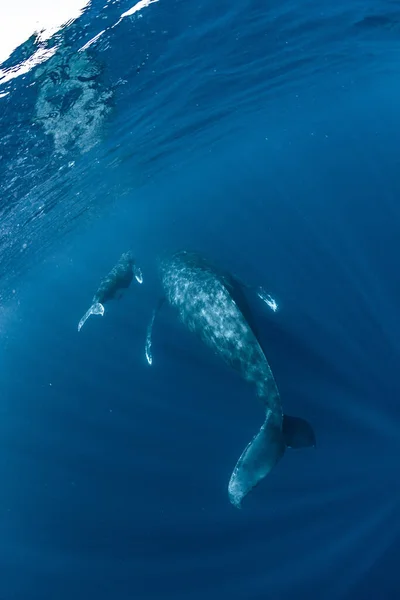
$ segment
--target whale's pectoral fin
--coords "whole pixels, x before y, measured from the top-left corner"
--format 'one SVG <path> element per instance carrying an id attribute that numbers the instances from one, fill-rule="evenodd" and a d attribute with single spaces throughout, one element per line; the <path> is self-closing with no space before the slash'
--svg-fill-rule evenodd
<path id="1" fill-rule="evenodd" d="M 285 451 L 285 444 L 280 427 L 268 416 L 267 417 L 259 432 L 247 446 L 240 457 L 235 467 L 230 479 L 228 489 L 229 498 L 232 504 L 238 508 L 241 508 L 241 503 L 244 498 L 260 481 L 266 477 L 283 455 Z"/>
<path id="2" fill-rule="evenodd" d="M 312 447 L 316 447 L 316 439 L 314 431 L 311 425 L 304 419 L 296 417 L 285 415 L 283 416 L 282 430 L 284 441 L 287 447 L 295 449 L 297 448 Z"/>
<path id="3" fill-rule="evenodd" d="M 276 312 L 278 308 L 278 306 L 274 298 L 269 294 L 265 291 L 263 287 L 260 286 L 256 288 L 256 293 L 259 298 L 274 312 Z"/>
<path id="4" fill-rule="evenodd" d="M 136 265 L 134 265 L 133 270 L 134 276 L 136 280 L 139 284 L 142 284 L 143 282 L 143 277 L 141 269 Z"/>
<path id="5" fill-rule="evenodd" d="M 78 332 L 79 332 L 85 323 L 88 318 L 92 315 L 99 315 L 103 316 L 104 314 L 104 309 L 105 311 L 103 304 L 99 303 L 94 303 L 88 310 L 79 322 L 78 327 Z"/>
<path id="6" fill-rule="evenodd" d="M 266 291 L 262 286 L 257 286 L 251 285 L 238 278 L 239 277 L 235 276 L 233 278 L 237 284 L 243 288 L 243 289 L 252 291 L 274 312 L 276 312 L 278 308 L 278 305 L 274 298 L 268 293 Z"/>
<path id="7" fill-rule="evenodd" d="M 147 329 L 145 348 L 145 353 L 146 359 L 149 365 L 152 365 L 153 360 L 152 351 L 152 337 L 153 327 L 155 319 L 163 304 L 165 299 L 163 296 L 159 301 L 158 305 L 153 311 L 151 319 Z"/>

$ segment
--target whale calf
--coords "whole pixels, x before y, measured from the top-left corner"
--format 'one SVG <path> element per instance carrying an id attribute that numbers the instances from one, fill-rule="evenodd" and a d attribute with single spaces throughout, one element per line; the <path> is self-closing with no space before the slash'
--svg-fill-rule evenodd
<path id="1" fill-rule="evenodd" d="M 180 251 L 160 262 L 160 272 L 163 289 L 165 295 L 153 313 L 146 341 L 146 356 L 151 365 L 151 335 L 156 313 L 165 301 L 176 310 L 180 321 L 228 365 L 254 386 L 265 413 L 264 421 L 259 431 L 243 451 L 232 473 L 228 487 L 229 499 L 234 506 L 240 508 L 244 498 L 272 469 L 282 457 L 287 447 L 294 448 L 315 446 L 315 436 L 311 425 L 301 418 L 284 415 L 279 391 L 253 323 L 241 282 L 228 273 L 218 270 L 199 254 L 186 251 Z M 273 308 L 277 306 L 268 294 L 259 292 L 258 296 Z"/>
<path id="2" fill-rule="evenodd" d="M 105 311 L 104 304 L 115 297 L 117 293 L 129 287 L 134 277 L 141 284 L 143 280 L 142 274 L 140 269 L 135 263 L 132 253 L 129 251 L 122 254 L 117 264 L 112 269 L 107 276 L 102 279 L 98 288 L 92 300 L 92 304 L 88 310 L 80 320 L 78 326 L 79 332 L 88 318 L 92 315 L 99 315 L 103 316 Z"/>

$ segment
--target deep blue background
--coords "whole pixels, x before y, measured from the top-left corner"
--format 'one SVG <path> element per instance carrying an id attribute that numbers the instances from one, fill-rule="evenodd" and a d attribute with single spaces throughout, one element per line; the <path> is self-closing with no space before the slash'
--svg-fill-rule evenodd
<path id="1" fill-rule="evenodd" d="M 231 3 L 160 2 L 106 33 L 92 49 L 104 63 L 104 88 L 122 78 L 102 140 L 89 154 L 55 157 L 50 140 L 38 131 L 29 147 L 29 113 L 36 101 L 28 80 L 15 79 L 2 103 L 2 266 L 0 448 L 0 600 L 141 599 L 214 599 L 249 600 L 398 598 L 400 591 L 399 556 L 399 328 L 400 281 L 399 60 L 399 13 L 395 2 L 368 9 L 367 3 L 269 3 L 250 1 L 233 8 Z M 144 360 L 146 327 L 158 299 L 157 258 L 162 252 L 183 247 L 200 250 L 250 283 L 263 286 L 277 299 L 280 309 L 275 315 L 255 297 L 248 295 L 287 411 L 311 420 L 317 435 L 318 449 L 288 453 L 272 474 L 247 498 L 240 512 L 229 504 L 226 485 L 240 453 L 259 427 L 263 416 L 251 390 L 178 325 L 170 311 L 162 312 L 155 323 L 152 368 Z M 122 299 L 107 305 L 105 318 L 92 317 L 78 335 L 77 326 L 101 278 L 130 247 L 145 274 L 143 287 L 134 283 Z M 80 20 L 90 25 L 76 42 L 78 48 L 132 5 L 121 1 L 104 11 L 96 2 Z M 20 218 L 44 203 L 49 207 L 44 218 L 23 222 Z"/>

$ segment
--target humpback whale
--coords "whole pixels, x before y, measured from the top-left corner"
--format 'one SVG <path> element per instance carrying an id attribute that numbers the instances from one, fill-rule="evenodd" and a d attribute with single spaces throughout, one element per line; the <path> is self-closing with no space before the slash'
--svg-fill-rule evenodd
<path id="1" fill-rule="evenodd" d="M 102 279 L 96 292 L 92 300 L 92 304 L 88 310 L 80 320 L 78 326 L 79 332 L 88 318 L 92 315 L 99 315 L 103 316 L 105 311 L 104 304 L 115 297 L 117 293 L 129 287 L 134 276 L 140 285 L 143 281 L 142 273 L 140 269 L 135 263 L 132 253 L 129 251 L 122 254 L 117 264 L 112 269 L 107 276 Z"/>
<path id="2" fill-rule="evenodd" d="M 284 455 L 286 448 L 315 447 L 315 436 L 311 425 L 301 418 L 284 415 L 279 390 L 259 339 L 243 289 L 248 287 L 233 276 L 215 267 L 199 254 L 186 251 L 180 251 L 160 261 L 160 273 L 164 296 L 153 313 L 147 334 L 146 355 L 148 362 L 152 364 L 151 344 L 152 330 L 156 314 L 165 301 L 174 308 L 181 323 L 194 333 L 229 366 L 254 387 L 264 411 L 264 421 L 259 431 L 244 449 L 232 473 L 228 486 L 229 499 L 235 507 L 240 508 L 245 497 L 273 468 Z M 273 300 L 261 287 L 256 294 L 275 311 L 276 305 Z"/>

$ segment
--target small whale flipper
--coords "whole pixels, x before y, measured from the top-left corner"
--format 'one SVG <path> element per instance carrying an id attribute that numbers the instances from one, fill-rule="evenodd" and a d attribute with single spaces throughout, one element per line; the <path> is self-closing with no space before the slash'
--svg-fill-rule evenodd
<path id="1" fill-rule="evenodd" d="M 143 277 L 141 269 L 136 265 L 133 266 L 133 271 L 135 278 L 139 284 L 142 284 L 143 282 Z"/>
<path id="2" fill-rule="evenodd" d="M 148 326 L 146 335 L 145 352 L 145 356 L 147 361 L 149 365 L 152 365 L 153 360 L 152 353 L 152 331 L 157 310 L 155 309 L 154 308 L 150 322 Z"/>
<path id="3" fill-rule="evenodd" d="M 286 447 L 296 449 L 298 448 L 315 447 L 316 445 L 316 439 L 314 431 L 311 425 L 304 419 L 287 415 L 283 415 L 282 432 Z"/>
<path id="4" fill-rule="evenodd" d="M 265 291 L 263 287 L 259 286 L 260 287 L 256 288 L 256 293 L 259 298 L 274 312 L 276 312 L 278 308 L 278 306 L 274 298 L 269 294 Z"/>
<path id="5" fill-rule="evenodd" d="M 88 310 L 79 322 L 78 327 L 78 332 L 79 332 L 88 318 L 92 315 L 99 315 L 103 316 L 105 310 L 103 304 L 99 303 L 94 303 Z"/>
<path id="6" fill-rule="evenodd" d="M 153 360 L 152 351 L 152 335 L 153 327 L 156 316 L 161 308 L 164 302 L 165 298 L 161 298 L 157 306 L 153 311 L 151 319 L 147 329 L 145 348 L 145 353 L 146 359 L 149 365 L 152 365 Z"/>
<path id="7" fill-rule="evenodd" d="M 278 305 L 274 298 L 268 293 L 265 290 L 262 286 L 256 286 L 246 283 L 240 279 L 236 276 L 234 276 L 234 280 L 244 289 L 254 292 L 269 308 L 275 312 L 278 310 Z"/>
<path id="8" fill-rule="evenodd" d="M 279 428 L 268 415 L 259 432 L 247 446 L 240 457 L 234 469 L 229 482 L 228 489 L 229 498 L 231 502 L 235 507 L 240 508 L 243 499 L 259 482 L 267 476 L 283 455 L 286 447 L 280 427 Z"/>

